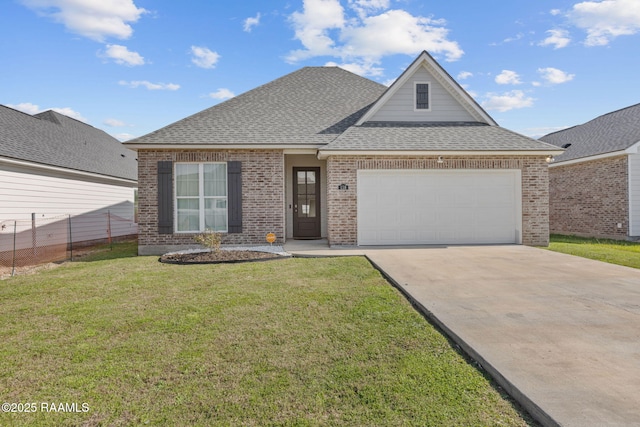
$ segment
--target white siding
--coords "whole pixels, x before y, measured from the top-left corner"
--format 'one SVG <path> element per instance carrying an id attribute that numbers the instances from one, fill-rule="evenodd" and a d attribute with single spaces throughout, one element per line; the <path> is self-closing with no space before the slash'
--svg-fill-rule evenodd
<path id="1" fill-rule="evenodd" d="M 630 154 L 628 158 L 629 176 L 629 236 L 640 236 L 640 154 Z"/>
<path id="2" fill-rule="evenodd" d="M 37 238 L 42 239 L 51 234 L 51 244 L 58 243 L 59 237 L 54 237 L 67 227 L 69 214 L 72 218 L 73 242 L 106 238 L 110 213 L 111 233 L 112 237 L 137 233 L 137 226 L 134 222 L 134 188 L 90 181 L 51 172 L 23 167 L 2 165 L 0 169 L 0 223 L 3 227 L 0 233 L 5 236 L 13 233 L 13 220 L 18 220 L 19 233 L 31 228 L 32 213 L 35 213 L 36 225 L 43 230 Z"/>
<path id="3" fill-rule="evenodd" d="M 411 121 L 432 122 L 455 121 L 476 121 L 472 116 L 436 79 L 426 68 L 420 67 L 412 77 L 408 79 L 382 107 L 371 117 L 370 121 Z M 430 82 L 430 101 L 431 99 L 430 111 L 414 111 L 415 102 L 414 98 L 415 82 Z"/>

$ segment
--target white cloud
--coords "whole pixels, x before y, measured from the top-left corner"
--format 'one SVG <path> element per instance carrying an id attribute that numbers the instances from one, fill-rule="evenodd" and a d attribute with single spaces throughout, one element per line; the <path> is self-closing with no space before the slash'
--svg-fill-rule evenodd
<path id="1" fill-rule="evenodd" d="M 383 73 L 383 69 L 376 66 L 376 63 L 367 62 L 355 63 L 344 63 L 340 64 L 330 61 L 324 65 L 328 67 L 333 66 L 339 67 L 343 69 L 359 75 L 376 76 L 381 76 Z"/>
<path id="2" fill-rule="evenodd" d="M 562 13 L 560 9 L 553 9 L 549 11 L 552 16 L 556 16 L 561 14 Z"/>
<path id="3" fill-rule="evenodd" d="M 567 30 L 559 29 L 553 29 L 545 31 L 550 35 L 538 44 L 541 46 L 552 46 L 556 49 L 564 48 L 570 43 L 571 39 L 569 38 L 569 34 Z"/>
<path id="4" fill-rule="evenodd" d="M 138 21 L 141 15 L 147 12 L 145 9 L 137 7 L 132 0 L 20 0 L 25 6 L 64 25 L 69 31 L 97 41 L 102 42 L 109 37 L 115 37 L 121 39 L 127 39 L 132 35 L 133 30 L 130 24 Z"/>
<path id="5" fill-rule="evenodd" d="M 102 123 L 110 127 L 122 127 L 126 125 L 123 121 L 117 119 L 111 118 L 109 118 L 105 120 Z"/>
<path id="6" fill-rule="evenodd" d="M 289 60 L 293 62 L 315 56 L 328 55 L 335 56 L 338 52 L 334 50 L 334 42 L 328 34 L 328 30 L 343 28 L 345 24 L 344 15 L 344 10 L 338 0 L 304 0 L 304 4 L 303 13 L 295 12 L 289 17 L 295 28 L 295 37 L 302 43 L 306 50 L 298 50 L 290 53 Z"/>
<path id="7" fill-rule="evenodd" d="M 37 105 L 32 103 L 28 103 L 11 104 L 7 104 L 7 106 L 16 110 L 24 112 L 31 115 L 37 114 L 45 111 L 52 110 L 59 113 L 71 118 L 87 123 L 89 121 L 78 112 L 69 107 L 58 107 L 42 109 Z"/>
<path id="8" fill-rule="evenodd" d="M 632 35 L 640 32 L 640 2 L 637 0 L 605 0 L 601 1 L 584 1 L 580 3 L 576 3 L 568 14 L 569 20 L 576 26 L 587 31 L 587 37 L 585 41 L 585 45 L 590 46 L 603 46 L 608 44 L 614 39 L 619 36 L 626 35 Z"/>
<path id="9" fill-rule="evenodd" d="M 101 56 L 112 59 L 117 63 L 123 65 L 131 66 L 135 66 L 144 65 L 145 61 L 143 57 L 136 52 L 129 51 L 127 47 L 119 45 L 107 45 L 105 52 Z"/>
<path id="10" fill-rule="evenodd" d="M 545 81 L 550 84 L 560 84 L 572 81 L 576 74 L 569 74 L 561 70 L 551 67 L 545 68 L 539 68 L 538 72 Z"/>
<path id="11" fill-rule="evenodd" d="M 520 90 L 515 90 L 501 94 L 487 94 L 487 99 L 481 105 L 488 110 L 496 110 L 500 112 L 504 112 L 508 111 L 533 106 L 534 99 L 526 96 L 524 92 Z"/>
<path id="12" fill-rule="evenodd" d="M 286 59 L 290 62 L 294 62 L 320 56 L 331 56 L 340 58 L 345 65 L 354 68 L 361 68 L 366 75 L 376 75 L 381 69 L 377 66 L 383 56 L 398 54 L 416 55 L 425 49 L 435 55 L 443 55 L 447 61 L 454 61 L 460 58 L 464 53 L 457 42 L 449 40 L 449 30 L 445 27 L 446 21 L 426 17 L 414 16 L 403 10 L 381 10 L 389 7 L 389 0 L 350 0 L 349 5 L 357 12 L 357 16 L 348 16 L 339 0 L 304 0 L 303 12 L 295 12 L 290 16 L 295 32 L 295 38 L 302 43 L 303 49 L 291 51 Z"/>
<path id="13" fill-rule="evenodd" d="M 208 95 L 210 98 L 222 100 L 233 98 L 235 95 L 233 92 L 228 89 L 224 88 L 220 88 L 215 92 L 213 92 Z"/>
<path id="14" fill-rule="evenodd" d="M 179 89 L 181 85 L 170 83 L 167 84 L 163 83 L 153 83 L 146 81 L 129 81 L 131 82 L 123 81 L 119 81 L 118 84 L 132 88 L 137 88 L 141 86 L 149 90 L 167 90 L 174 91 Z"/>
<path id="15" fill-rule="evenodd" d="M 356 11 L 360 17 L 363 18 L 379 10 L 389 9 L 390 4 L 390 0 L 349 0 L 349 5 L 352 9 Z"/>
<path id="16" fill-rule="evenodd" d="M 457 76 L 457 80 L 464 80 L 473 76 L 473 73 L 466 71 L 461 71 Z"/>
<path id="17" fill-rule="evenodd" d="M 112 136 L 117 139 L 121 142 L 124 142 L 134 138 L 136 136 L 128 133 L 119 133 L 117 134 L 113 134 Z"/>
<path id="18" fill-rule="evenodd" d="M 496 76 L 495 81 L 496 83 L 505 85 L 509 84 L 513 85 L 517 85 L 522 83 L 519 76 L 516 72 L 509 70 L 503 70 L 500 74 Z"/>
<path id="19" fill-rule="evenodd" d="M 38 105 L 30 103 L 26 102 L 28 103 L 10 104 L 6 104 L 7 106 L 16 110 L 21 111 L 28 114 L 33 115 L 43 111 L 45 111 L 40 109 Z"/>
<path id="20" fill-rule="evenodd" d="M 214 68 L 220 57 L 218 53 L 211 50 L 205 47 L 191 46 L 191 52 L 193 56 L 192 62 L 199 67 L 209 69 Z"/>
<path id="21" fill-rule="evenodd" d="M 245 19 L 244 24 L 244 28 L 243 28 L 245 32 L 251 32 L 252 28 L 255 26 L 259 25 L 260 21 L 261 15 L 259 12 L 255 17 L 250 17 Z"/>

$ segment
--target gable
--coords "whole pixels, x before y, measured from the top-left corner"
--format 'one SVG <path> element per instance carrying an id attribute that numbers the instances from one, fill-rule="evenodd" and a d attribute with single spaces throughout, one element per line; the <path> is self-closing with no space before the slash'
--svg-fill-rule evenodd
<path id="1" fill-rule="evenodd" d="M 392 121 L 415 122 L 470 122 L 476 120 L 445 88 L 432 73 L 427 70 L 425 66 L 420 66 L 413 74 L 406 79 L 372 117 L 369 121 Z M 415 95 L 417 83 L 429 83 L 429 108 L 424 110 L 415 110 Z"/>
<path id="2" fill-rule="evenodd" d="M 425 123 L 434 122 L 477 122 L 497 127 L 497 123 L 488 114 L 427 52 L 423 51 L 418 57 L 358 121 L 357 126 L 370 121 L 419 122 Z M 428 82 L 430 87 L 430 104 L 428 110 L 416 111 L 415 84 Z"/>

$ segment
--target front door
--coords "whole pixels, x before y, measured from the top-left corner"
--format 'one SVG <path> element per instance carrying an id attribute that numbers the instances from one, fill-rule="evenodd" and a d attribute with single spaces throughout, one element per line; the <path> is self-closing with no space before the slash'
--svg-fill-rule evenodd
<path id="1" fill-rule="evenodd" d="M 298 167 L 293 167 L 293 228 L 294 238 L 321 238 L 320 203 L 320 168 L 316 167 L 310 167 L 306 168 Z"/>

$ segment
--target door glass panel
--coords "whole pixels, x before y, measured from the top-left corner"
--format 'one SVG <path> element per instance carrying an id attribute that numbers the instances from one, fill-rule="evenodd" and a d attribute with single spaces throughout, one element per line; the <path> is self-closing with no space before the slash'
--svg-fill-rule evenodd
<path id="1" fill-rule="evenodd" d="M 298 195 L 297 201 L 298 211 L 297 216 L 303 218 L 308 216 L 309 206 L 307 202 L 307 199 L 305 195 Z"/>
<path id="2" fill-rule="evenodd" d="M 316 197 L 313 195 L 309 195 L 307 198 L 307 213 L 308 211 L 307 217 L 316 217 Z"/>
<path id="3" fill-rule="evenodd" d="M 316 180 L 316 175 L 314 171 L 307 171 L 306 180 L 306 190 L 307 194 L 315 194 Z"/>

